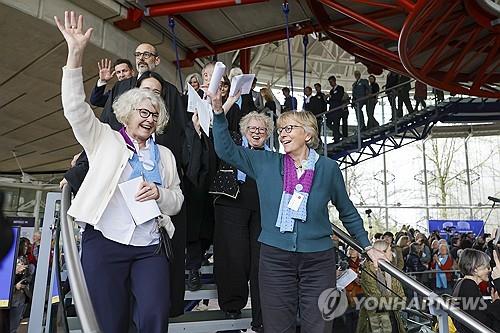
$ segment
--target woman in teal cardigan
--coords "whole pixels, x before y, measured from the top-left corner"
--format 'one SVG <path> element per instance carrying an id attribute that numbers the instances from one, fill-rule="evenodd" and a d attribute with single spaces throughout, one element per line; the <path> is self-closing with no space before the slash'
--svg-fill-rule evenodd
<path id="1" fill-rule="evenodd" d="M 328 213 L 328 204 L 330 200 L 340 213 L 340 219 L 347 230 L 367 252 L 375 263 L 384 254 L 371 248 L 361 217 L 348 197 L 340 170 L 335 161 L 317 154 L 314 150 L 318 145 L 318 132 L 316 119 L 311 112 L 287 112 L 282 114 L 277 121 L 277 132 L 285 150 L 285 155 L 273 152 L 253 150 L 236 145 L 230 137 L 224 111 L 230 108 L 235 99 L 229 99 L 223 106 L 219 92 L 211 97 L 214 114 L 213 131 L 216 154 L 222 159 L 245 173 L 256 181 L 259 194 L 262 231 L 259 238 L 261 249 L 259 272 L 264 331 L 287 333 L 295 332 L 297 310 L 300 315 L 301 332 L 309 333 L 326 332 L 331 324 L 318 307 L 318 298 L 324 290 L 335 287 L 335 263 L 333 245 L 331 240 L 332 230 Z"/>

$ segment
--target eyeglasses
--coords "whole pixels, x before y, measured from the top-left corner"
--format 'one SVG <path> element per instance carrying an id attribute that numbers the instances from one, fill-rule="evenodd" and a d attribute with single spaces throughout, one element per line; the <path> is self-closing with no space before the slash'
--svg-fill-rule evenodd
<path id="1" fill-rule="evenodd" d="M 267 133 L 267 128 L 254 126 L 248 126 L 247 129 L 250 133 L 254 133 L 263 134 Z"/>
<path id="2" fill-rule="evenodd" d="M 291 133 L 291 131 L 295 128 L 302 128 L 302 126 L 296 125 L 288 125 L 284 127 L 280 127 L 276 129 L 278 135 L 280 135 L 283 130 L 287 133 Z"/>
<path id="3" fill-rule="evenodd" d="M 149 59 L 151 57 L 156 57 L 157 55 L 157 54 L 149 52 L 145 51 L 147 52 L 135 52 L 134 55 L 136 58 L 140 58 L 143 57 L 145 59 Z"/>
<path id="4" fill-rule="evenodd" d="M 154 122 L 157 122 L 159 117 L 159 113 L 155 112 L 152 112 L 146 109 L 140 108 L 138 109 L 136 109 L 139 113 L 140 116 L 145 119 L 149 118 L 150 114 L 152 117 Z"/>

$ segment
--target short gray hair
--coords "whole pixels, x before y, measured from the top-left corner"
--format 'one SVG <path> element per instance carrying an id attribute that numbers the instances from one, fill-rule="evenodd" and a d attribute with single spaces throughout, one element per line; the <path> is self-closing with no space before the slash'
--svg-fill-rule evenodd
<path id="1" fill-rule="evenodd" d="M 460 255 L 458 264 L 460 272 L 464 275 L 474 275 L 475 270 L 479 267 L 484 266 L 490 266 L 490 258 L 488 255 L 481 251 L 469 248 L 465 248 Z"/>
<path id="2" fill-rule="evenodd" d="M 169 115 L 164 102 L 162 98 L 151 91 L 145 89 L 135 88 L 129 90 L 118 97 L 118 99 L 113 102 L 113 110 L 118 121 L 126 126 L 137 105 L 147 99 L 148 99 L 159 114 L 156 124 L 156 133 L 161 134 L 168 123 Z"/>
<path id="3" fill-rule="evenodd" d="M 259 113 L 255 111 L 253 111 L 241 118 L 239 125 L 240 127 L 240 131 L 243 136 L 245 136 L 247 132 L 247 128 L 251 120 L 256 120 L 262 122 L 267 130 L 266 133 L 266 141 L 270 136 L 271 134 L 274 130 L 274 125 L 272 120 L 271 117 L 263 113 Z"/>

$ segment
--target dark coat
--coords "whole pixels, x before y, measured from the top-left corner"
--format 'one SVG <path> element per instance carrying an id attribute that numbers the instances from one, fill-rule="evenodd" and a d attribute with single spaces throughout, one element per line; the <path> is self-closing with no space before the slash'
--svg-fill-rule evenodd
<path id="1" fill-rule="evenodd" d="M 91 105 L 98 107 L 104 107 L 106 103 L 110 93 L 110 91 L 105 91 L 106 85 L 105 85 L 98 87 L 96 83 L 93 89 L 89 100 Z"/>

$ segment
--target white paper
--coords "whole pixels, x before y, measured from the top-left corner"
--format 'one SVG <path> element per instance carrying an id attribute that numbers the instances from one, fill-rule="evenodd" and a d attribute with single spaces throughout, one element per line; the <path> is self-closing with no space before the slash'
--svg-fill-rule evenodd
<path id="1" fill-rule="evenodd" d="M 231 88 L 229 94 L 230 98 L 231 97 L 235 96 L 238 91 L 241 90 L 241 94 L 243 95 L 245 94 L 249 94 L 252 86 L 253 81 L 255 77 L 255 74 L 244 74 L 240 75 L 234 76 L 231 82 Z"/>
<path id="2" fill-rule="evenodd" d="M 221 62 L 216 62 L 208 89 L 209 92 L 213 95 L 215 95 L 220 85 L 221 80 L 225 72 L 226 68 L 226 66 Z"/>
<path id="3" fill-rule="evenodd" d="M 209 136 L 209 132 L 210 124 L 211 120 L 212 110 L 211 106 L 207 100 L 203 100 L 194 89 L 188 84 L 188 102 L 187 111 L 192 112 L 197 112 L 201 127 L 207 136 Z"/>
<path id="4" fill-rule="evenodd" d="M 151 200 L 140 202 L 135 199 L 135 196 L 139 190 L 141 182 L 143 181 L 143 177 L 141 176 L 127 181 L 120 184 L 118 186 L 128 208 L 136 224 L 139 225 L 157 217 L 161 215 L 159 208 L 155 200 Z"/>
<path id="5" fill-rule="evenodd" d="M 349 284 L 355 280 L 358 276 L 356 272 L 355 272 L 350 268 L 342 272 L 342 274 L 338 277 L 337 278 L 336 285 L 337 289 L 342 290 L 346 288 Z"/>

